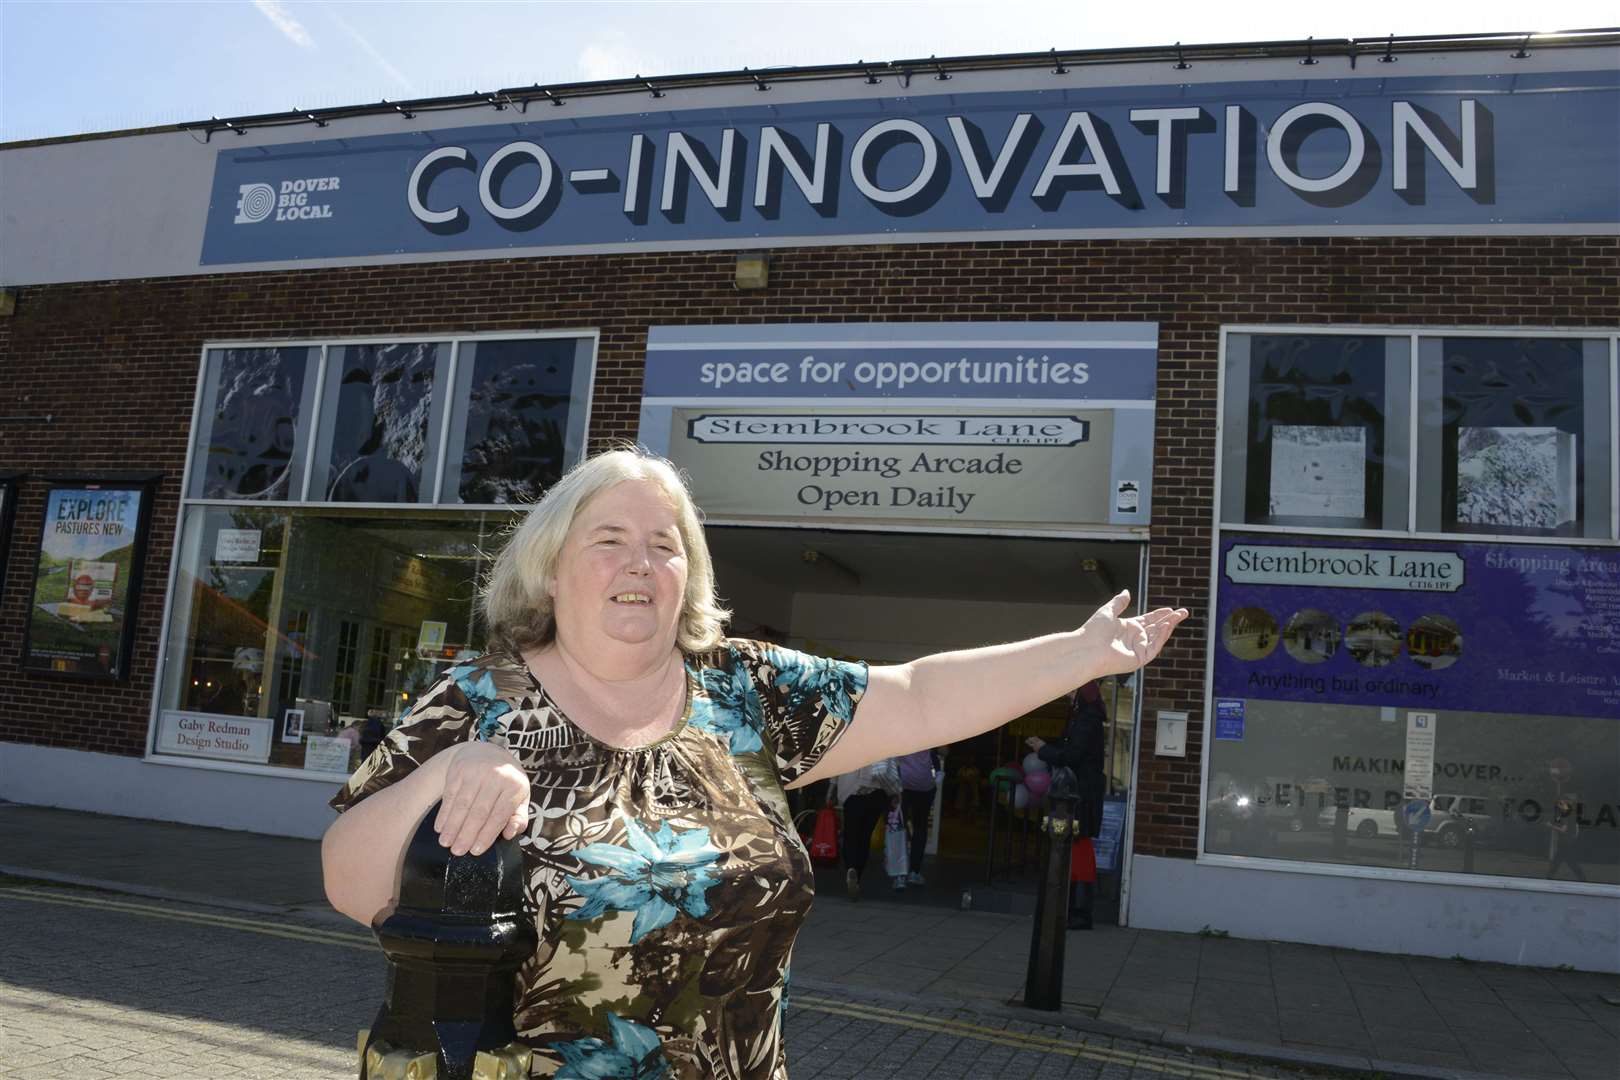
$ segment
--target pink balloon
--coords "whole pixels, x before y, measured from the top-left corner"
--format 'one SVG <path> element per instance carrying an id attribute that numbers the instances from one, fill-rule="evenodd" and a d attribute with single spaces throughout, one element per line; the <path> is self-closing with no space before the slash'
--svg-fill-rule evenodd
<path id="1" fill-rule="evenodd" d="M 1049 772 L 1032 772 L 1025 775 L 1024 784 L 1032 798 L 1037 801 L 1043 799 L 1051 784 L 1051 776 Z"/>

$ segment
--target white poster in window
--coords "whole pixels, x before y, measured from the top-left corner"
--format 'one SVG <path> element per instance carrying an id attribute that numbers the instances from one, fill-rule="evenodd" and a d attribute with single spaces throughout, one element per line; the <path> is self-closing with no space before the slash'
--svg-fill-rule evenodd
<path id="1" fill-rule="evenodd" d="M 217 536 L 214 562 L 258 563 L 261 543 L 261 530 L 253 529 L 221 529 Z"/>
<path id="2" fill-rule="evenodd" d="M 1427 800 L 1433 795 L 1437 714 L 1432 712 L 1408 712 L 1404 766 L 1403 793 L 1405 798 Z"/>
<path id="3" fill-rule="evenodd" d="M 307 771 L 331 773 L 335 775 L 348 775 L 350 755 L 353 744 L 350 740 L 333 736 L 308 735 L 305 739 L 305 754 L 303 768 Z"/>
<path id="4" fill-rule="evenodd" d="M 1458 481 L 1457 488 L 1457 522 L 1466 524 L 1552 530 L 1576 519 L 1577 436 L 1553 427 L 1461 427 L 1457 436 Z"/>
<path id="5" fill-rule="evenodd" d="M 1273 425 L 1271 435 L 1270 510 L 1271 515 L 1360 518 L 1366 514 L 1365 482 L 1366 428 L 1357 426 Z"/>
<path id="6" fill-rule="evenodd" d="M 298 743 L 303 739 L 305 711 L 301 708 L 288 708 L 284 712 L 280 736 L 280 741 L 284 743 Z"/>
<path id="7" fill-rule="evenodd" d="M 419 656 L 437 655 L 443 648 L 448 627 L 446 621 L 425 620 L 420 625 L 417 651 Z"/>

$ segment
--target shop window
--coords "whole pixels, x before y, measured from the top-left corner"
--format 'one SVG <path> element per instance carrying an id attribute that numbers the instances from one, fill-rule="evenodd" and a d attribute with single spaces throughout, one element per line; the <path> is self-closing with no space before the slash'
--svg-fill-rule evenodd
<path id="1" fill-rule="evenodd" d="M 304 459 L 319 357 L 319 348 L 266 348 L 210 349 L 202 377 L 190 497 L 209 499 L 254 499 L 284 501 L 302 497 Z"/>
<path id="2" fill-rule="evenodd" d="M 328 778 L 345 772 L 450 664 L 483 648 L 476 601 L 481 573 L 522 507 L 535 501 L 581 456 L 585 442 L 596 336 L 576 333 L 209 348 L 204 356 L 152 739 L 153 754 L 291 768 Z"/>
<path id="3" fill-rule="evenodd" d="M 439 425 L 434 422 L 442 406 L 434 390 L 447 382 L 450 348 L 444 344 L 366 344 L 330 348 L 322 412 L 323 440 L 317 455 L 316 487 L 324 493 L 321 498 L 328 502 L 409 503 L 432 500 Z"/>
<path id="4" fill-rule="evenodd" d="M 1552 338 L 1424 337 L 1419 348 L 1419 531 L 1546 537 L 1608 537 L 1614 484 L 1609 412 L 1615 399 L 1605 339 Z"/>
<path id="5" fill-rule="evenodd" d="M 1438 710 L 1429 714 L 1434 729 L 1432 785 L 1428 796 L 1408 799 L 1402 785 L 1411 747 L 1404 709 L 1250 699 L 1227 707 L 1244 712 L 1244 737 L 1212 743 L 1204 849 L 1211 854 L 1471 875 L 1620 884 L 1620 835 L 1614 719 Z"/>
<path id="6" fill-rule="evenodd" d="M 1222 520 L 1228 524 L 1404 530 L 1406 523 L 1410 392 L 1409 343 L 1405 337 L 1280 333 L 1231 336 L 1226 353 L 1222 504 Z"/>
<path id="7" fill-rule="evenodd" d="M 584 445 L 595 338 L 588 335 L 284 347 L 208 349 L 202 373 L 189 499 L 384 505 L 413 504 L 503 505 L 533 502 L 579 458 Z"/>
<path id="8" fill-rule="evenodd" d="M 474 504 L 531 503 L 573 463 L 582 443 L 584 409 L 570 403 L 583 402 L 588 391 L 586 342 L 567 339 L 473 341 L 461 346 L 443 500 Z"/>
<path id="9" fill-rule="evenodd" d="M 1221 481 L 1207 724 L 1203 855 L 1447 874 L 1620 885 L 1620 686 L 1614 675 L 1620 652 L 1620 556 L 1614 443 L 1620 420 L 1613 365 L 1620 338 L 1456 332 L 1301 333 L 1229 332 L 1223 370 Z"/>
<path id="10" fill-rule="evenodd" d="M 388 511 L 335 508 L 251 509 L 203 504 L 186 509 L 160 691 L 154 752 L 332 772 L 334 751 L 352 768 L 362 739 L 392 725 L 451 664 L 482 647 L 476 586 L 514 515 L 503 512 Z M 244 543 L 243 533 L 257 534 L 258 544 Z"/>

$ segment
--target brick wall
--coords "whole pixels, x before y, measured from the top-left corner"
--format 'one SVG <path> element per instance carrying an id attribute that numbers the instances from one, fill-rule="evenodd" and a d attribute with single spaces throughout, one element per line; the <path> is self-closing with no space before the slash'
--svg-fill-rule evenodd
<path id="1" fill-rule="evenodd" d="M 37 479 L 23 486 L 0 604 L 0 740 L 142 754 L 157 660 L 156 651 L 200 348 L 205 341 L 595 327 L 602 333 L 591 433 L 595 442 L 633 437 L 637 421 L 645 330 L 651 324 L 781 321 L 1150 320 L 1160 323 L 1159 401 L 1150 586 L 1154 600 L 1186 604 L 1195 614 L 1146 680 L 1144 745 L 1153 743 L 1152 710 L 1166 706 L 1201 713 L 1214 464 L 1218 330 L 1225 323 L 1593 326 L 1620 323 L 1620 239 L 1578 238 L 1270 239 L 1009 242 L 790 249 L 773 252 L 770 289 L 746 294 L 731 287 L 732 253 L 660 253 L 292 271 L 24 288 L 14 317 L 0 320 L 0 367 L 6 389 L 0 416 L 55 414 L 51 425 L 0 421 L 0 471 L 161 470 L 130 677 L 124 685 L 31 677 L 21 672 L 21 640 L 44 501 Z M 1136 849 L 1149 854 L 1191 855 L 1195 849 L 1202 733 L 1194 722 L 1186 760 L 1142 758 Z"/>

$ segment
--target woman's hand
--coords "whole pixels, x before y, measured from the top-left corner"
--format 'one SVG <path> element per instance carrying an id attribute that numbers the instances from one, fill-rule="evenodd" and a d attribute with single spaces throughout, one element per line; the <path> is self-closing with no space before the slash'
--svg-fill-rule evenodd
<path id="1" fill-rule="evenodd" d="M 1043 739 L 1037 736 L 1030 736 L 1025 740 L 1027 745 L 1030 750 L 1038 753 L 1046 744 Z"/>
<path id="2" fill-rule="evenodd" d="M 1094 613 L 1081 628 L 1081 637 L 1094 647 L 1100 667 L 1095 676 L 1129 673 L 1152 661 L 1160 652 L 1176 627 L 1189 616 L 1186 608 L 1162 608 L 1128 619 L 1120 618 L 1130 605 L 1131 597 L 1128 590 L 1123 590 Z"/>
<path id="3" fill-rule="evenodd" d="M 529 825 L 530 780 L 509 751 L 488 742 L 466 742 L 443 752 L 447 757 L 443 791 L 434 825 L 441 843 L 455 855 L 483 853 L 499 835 L 511 840 Z"/>

